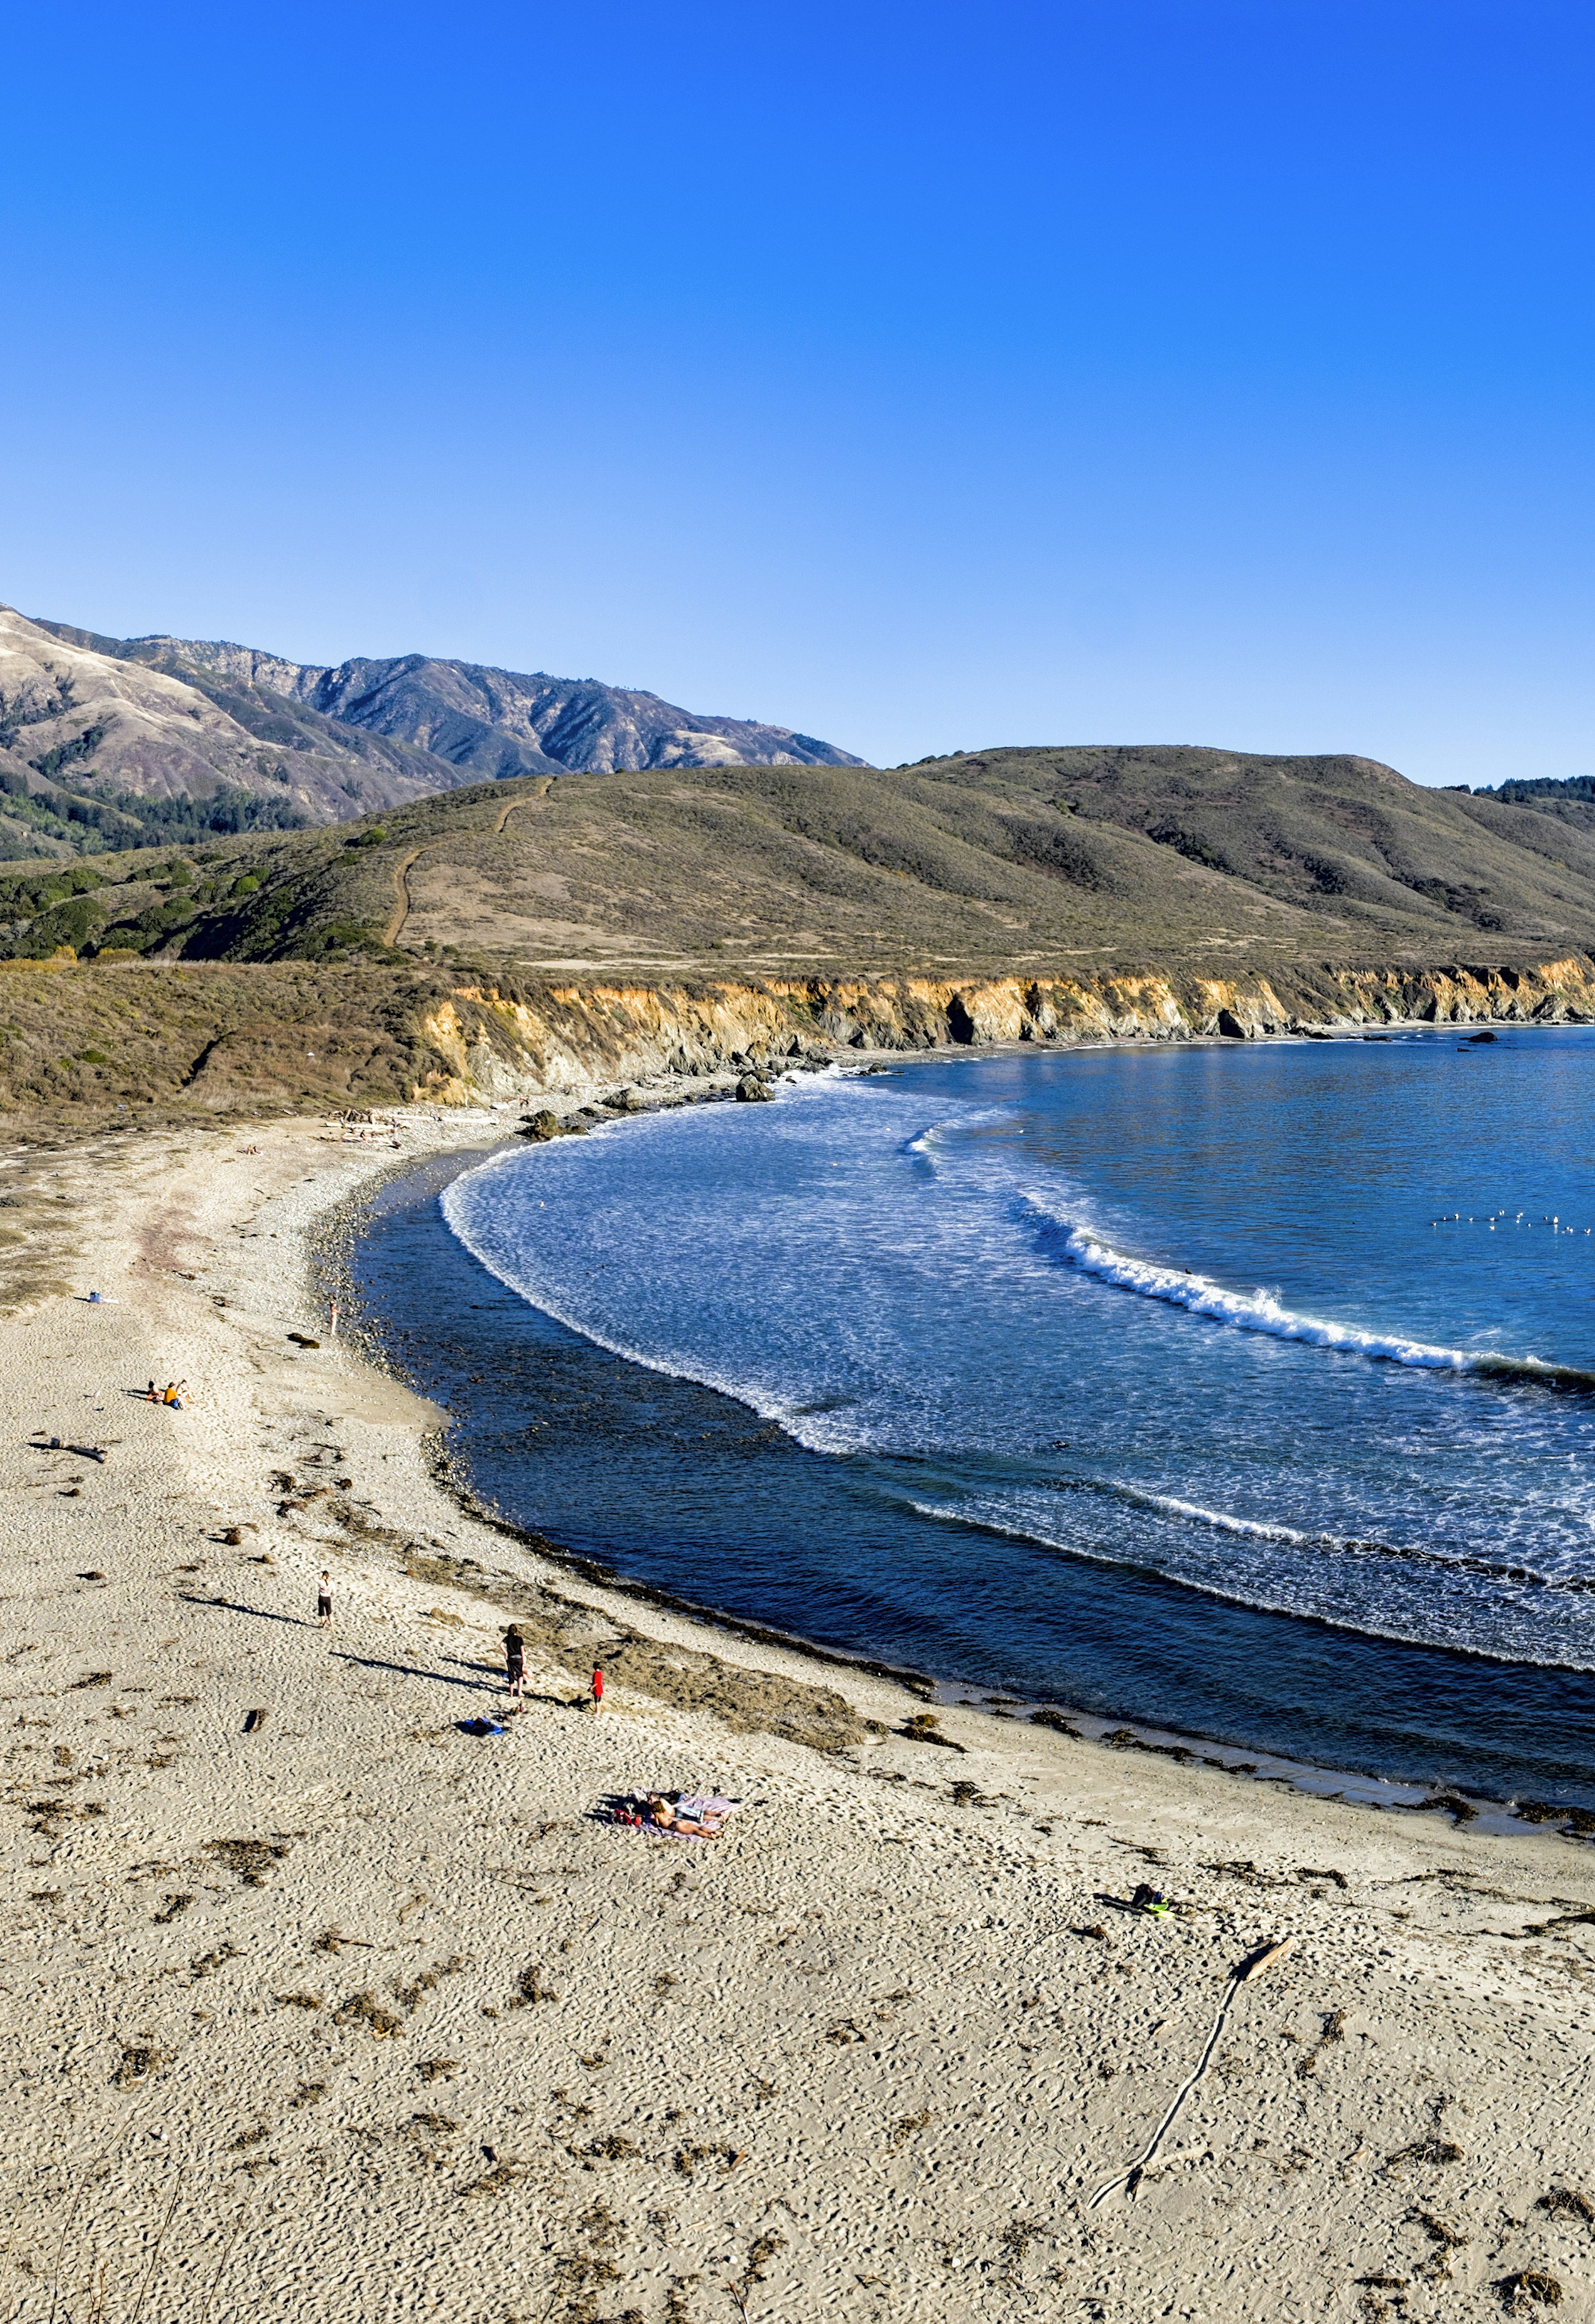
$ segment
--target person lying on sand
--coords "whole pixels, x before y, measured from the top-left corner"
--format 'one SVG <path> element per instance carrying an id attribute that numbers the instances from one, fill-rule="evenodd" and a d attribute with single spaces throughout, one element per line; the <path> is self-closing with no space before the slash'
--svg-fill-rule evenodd
<path id="1" fill-rule="evenodd" d="M 729 1809 L 705 1808 L 698 1816 L 682 1813 L 678 1806 L 680 1794 L 648 1794 L 650 1820 L 659 1829 L 689 1837 L 714 1839 L 720 1836 Z"/>

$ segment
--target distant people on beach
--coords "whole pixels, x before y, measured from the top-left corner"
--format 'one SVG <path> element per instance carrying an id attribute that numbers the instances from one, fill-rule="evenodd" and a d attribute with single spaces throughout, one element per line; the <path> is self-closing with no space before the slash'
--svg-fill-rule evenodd
<path id="1" fill-rule="evenodd" d="M 156 1388 L 156 1384 L 152 1378 L 148 1383 L 145 1400 L 153 1403 L 159 1403 L 161 1398 Z"/>
<path id="2" fill-rule="evenodd" d="M 323 1569 L 320 1578 L 317 1605 L 317 1626 L 330 1631 L 333 1626 L 333 1612 L 330 1588 L 330 1572 Z"/>
<path id="3" fill-rule="evenodd" d="M 517 1625 L 512 1624 L 506 1630 L 502 1638 L 506 1665 L 506 1679 L 510 1693 L 518 1701 L 523 1698 L 525 1677 L 524 1656 L 524 1639 Z"/>
<path id="4" fill-rule="evenodd" d="M 593 1672 L 590 1691 L 591 1710 L 595 1714 L 601 1711 L 604 1690 L 604 1677 L 602 1668 L 595 1666 Z"/>
<path id="5" fill-rule="evenodd" d="M 399 1132 L 401 1126 L 396 1117 L 384 1116 L 373 1111 L 361 1111 L 344 1113 L 337 1118 L 341 1139 L 346 1143 L 352 1138 L 357 1142 L 364 1143 L 388 1139 L 395 1145 L 400 1144 Z"/>
<path id="6" fill-rule="evenodd" d="M 160 1399 L 162 1406 L 180 1411 L 185 1408 L 185 1400 L 192 1401 L 191 1392 L 186 1380 L 180 1380 L 174 1383 L 169 1382 Z"/>

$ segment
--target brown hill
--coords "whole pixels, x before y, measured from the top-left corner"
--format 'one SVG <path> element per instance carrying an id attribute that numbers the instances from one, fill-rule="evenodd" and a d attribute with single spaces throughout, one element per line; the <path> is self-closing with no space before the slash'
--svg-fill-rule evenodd
<path id="1" fill-rule="evenodd" d="M 0 871 L 0 1104 L 38 1121 L 490 1094 L 509 1097 L 835 1047 L 1276 1030 L 1332 1020 L 1595 1018 L 1595 806 L 1431 792 L 1360 758 L 1266 759 L 1189 748 L 991 752 L 893 770 L 780 767 L 666 770 L 480 783 L 338 828 L 207 837 L 201 844 Z"/>
<path id="2" fill-rule="evenodd" d="M 893 770 L 806 767 L 685 769 L 494 782 L 416 800 L 352 828 L 215 837 L 184 852 L 106 856 L 54 875 L 0 874 L 0 952 L 42 957 L 60 945 L 193 959 L 475 958 L 521 970 L 836 974 L 919 968 L 943 974 L 1202 964 L 1255 969 L 1314 963 L 1507 962 L 1595 945 L 1595 807 L 1522 803 L 1424 789 L 1360 758 L 1270 759 L 1194 749 L 999 750 Z"/>

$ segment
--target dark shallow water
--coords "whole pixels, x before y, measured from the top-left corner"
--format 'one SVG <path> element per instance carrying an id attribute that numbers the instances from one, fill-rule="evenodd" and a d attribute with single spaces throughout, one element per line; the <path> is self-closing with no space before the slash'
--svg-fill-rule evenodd
<path id="1" fill-rule="evenodd" d="M 1450 1034 L 1386 1044 L 1111 1052 L 916 1065 L 878 1078 L 805 1080 L 772 1108 L 702 1107 L 407 1178 L 383 1194 L 354 1264 L 364 1301 L 410 1377 L 455 1412 L 454 1456 L 486 1499 L 616 1572 L 830 1646 L 986 1686 L 1320 1764 L 1483 1793 L 1595 1805 L 1595 1041 L 1581 1034 L 1519 1034 L 1467 1056 Z"/>

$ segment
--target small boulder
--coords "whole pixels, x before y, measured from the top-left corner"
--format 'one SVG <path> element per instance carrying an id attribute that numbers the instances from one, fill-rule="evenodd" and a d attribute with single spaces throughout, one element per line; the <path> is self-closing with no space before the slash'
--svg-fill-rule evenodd
<path id="1" fill-rule="evenodd" d="M 734 1094 L 738 1102 L 770 1102 L 772 1098 L 772 1092 L 766 1083 L 754 1073 L 747 1073 L 737 1084 Z"/>
<path id="2" fill-rule="evenodd" d="M 524 1139 L 535 1142 L 544 1141 L 558 1136 L 561 1130 L 560 1119 L 549 1109 L 544 1109 L 537 1112 L 522 1117 L 518 1134 Z"/>

